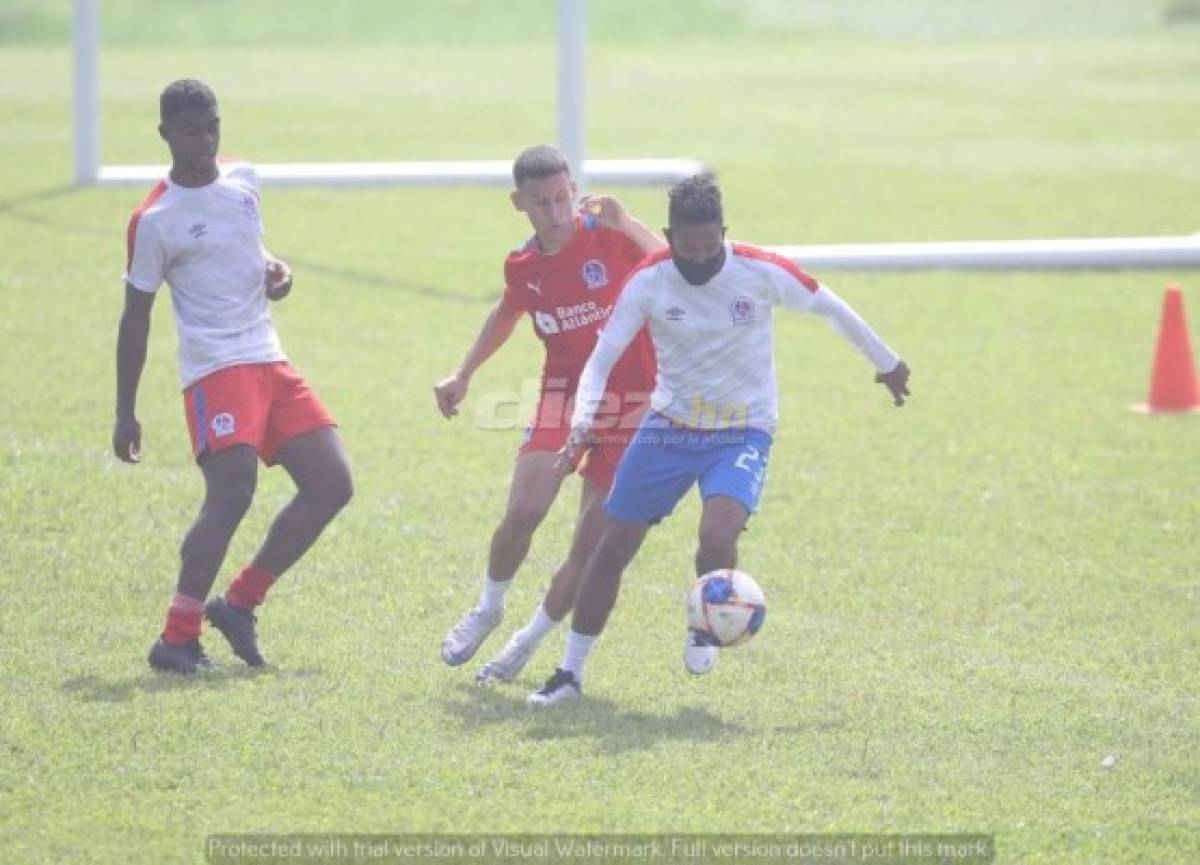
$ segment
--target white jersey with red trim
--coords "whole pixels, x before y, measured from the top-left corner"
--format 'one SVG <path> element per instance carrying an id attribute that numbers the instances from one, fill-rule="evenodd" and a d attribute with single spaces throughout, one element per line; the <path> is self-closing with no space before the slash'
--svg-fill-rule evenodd
<path id="1" fill-rule="evenodd" d="M 839 297 L 786 258 L 748 244 L 726 243 L 726 260 L 720 272 L 700 287 L 685 282 L 666 249 L 647 258 L 630 276 L 581 377 L 572 424 L 602 427 L 605 421 L 595 417 L 610 367 L 633 336 L 648 322 L 657 355 L 657 377 L 651 408 L 686 426 L 708 430 L 748 426 L 774 433 L 778 420 L 778 399 L 773 344 L 772 308 L 779 306 L 823 315 L 882 372 L 894 370 L 899 358 Z"/>
<path id="2" fill-rule="evenodd" d="M 165 280 L 170 286 L 177 330 L 179 372 L 184 388 L 211 372 L 237 364 L 286 360 L 267 305 L 258 178 L 252 166 L 244 162 L 220 163 L 218 180 L 199 188 L 180 187 L 164 177 L 129 220 L 126 282 L 138 291 L 155 292 Z"/>

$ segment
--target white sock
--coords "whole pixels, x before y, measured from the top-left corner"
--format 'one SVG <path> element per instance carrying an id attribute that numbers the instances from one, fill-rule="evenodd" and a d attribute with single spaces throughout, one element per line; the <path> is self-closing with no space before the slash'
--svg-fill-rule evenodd
<path id="1" fill-rule="evenodd" d="M 543 606 L 539 606 L 534 615 L 527 625 L 516 633 L 515 638 L 523 647 L 535 648 L 545 636 L 559 624 L 547 614 Z"/>
<path id="2" fill-rule="evenodd" d="M 580 634 L 571 629 L 568 634 L 561 668 L 574 674 L 577 680 L 582 680 L 582 668 L 598 636 L 591 636 Z"/>
<path id="3" fill-rule="evenodd" d="M 495 581 L 489 576 L 485 575 L 484 583 L 478 604 L 479 608 L 485 612 L 492 612 L 503 611 L 505 594 L 511 583 L 511 579 L 503 582 Z"/>

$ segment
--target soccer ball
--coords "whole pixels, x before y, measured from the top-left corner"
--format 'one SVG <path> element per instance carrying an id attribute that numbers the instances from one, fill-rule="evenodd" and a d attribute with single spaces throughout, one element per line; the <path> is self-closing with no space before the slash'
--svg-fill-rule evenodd
<path id="1" fill-rule="evenodd" d="M 696 581 L 689 593 L 687 603 L 688 627 L 708 634 L 719 646 L 726 647 L 746 641 L 760 630 L 766 614 L 764 594 L 753 578 L 738 570 L 722 569 L 705 574 Z"/>

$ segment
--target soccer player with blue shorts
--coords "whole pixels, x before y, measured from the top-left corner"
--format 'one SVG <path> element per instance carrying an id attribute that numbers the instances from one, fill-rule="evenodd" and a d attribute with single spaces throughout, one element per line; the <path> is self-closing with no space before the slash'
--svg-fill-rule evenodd
<path id="1" fill-rule="evenodd" d="M 842 299 L 787 259 L 754 246 L 726 241 L 720 189 L 709 176 L 697 176 L 680 182 L 669 191 L 668 249 L 647 258 L 631 275 L 581 375 L 569 439 L 561 457 L 564 471 L 613 424 L 603 409 L 604 381 L 623 349 L 647 323 L 657 352 L 657 378 L 650 409 L 620 462 L 605 509 L 607 520 L 601 539 L 584 568 L 563 660 L 543 688 L 529 696 L 531 704 L 546 705 L 580 697 L 584 663 L 614 606 L 622 574 L 636 554 L 650 528 L 667 516 L 692 486 L 698 483 L 703 502 L 695 564 L 697 575 L 736 566 L 736 542 L 761 497 L 778 411 L 771 316 L 776 305 L 822 315 L 876 367 L 875 381 L 886 386 L 898 407 L 908 394 L 908 367 Z M 716 662 L 717 648 L 701 631 L 689 630 L 685 645 L 684 664 L 694 674 L 707 673 Z"/>

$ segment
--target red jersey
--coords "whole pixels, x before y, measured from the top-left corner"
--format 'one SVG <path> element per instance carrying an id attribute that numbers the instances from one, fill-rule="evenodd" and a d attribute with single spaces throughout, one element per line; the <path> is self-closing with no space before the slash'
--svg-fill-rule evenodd
<path id="1" fill-rule="evenodd" d="M 555 384 L 555 389 L 565 388 L 568 395 L 573 395 L 581 373 L 614 306 L 627 276 L 645 255 L 638 245 L 623 233 L 596 224 L 588 228 L 589 220 L 576 216 L 576 234 L 566 246 L 551 256 L 540 253 L 535 236 L 519 249 L 509 254 L 505 261 L 505 301 L 529 313 L 535 333 L 546 348 L 542 385 L 549 379 L 565 380 L 564 385 Z M 653 392 L 657 362 L 648 329 L 644 328 L 628 347 L 609 375 L 609 390 L 619 394 Z"/>

